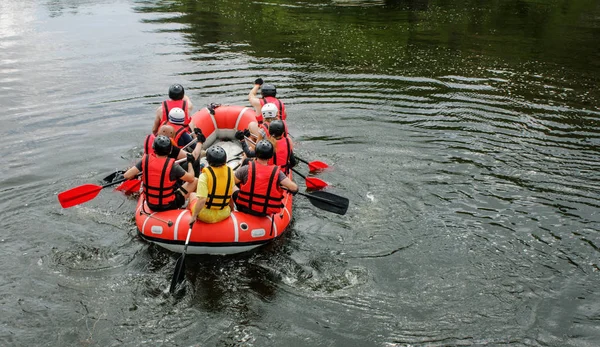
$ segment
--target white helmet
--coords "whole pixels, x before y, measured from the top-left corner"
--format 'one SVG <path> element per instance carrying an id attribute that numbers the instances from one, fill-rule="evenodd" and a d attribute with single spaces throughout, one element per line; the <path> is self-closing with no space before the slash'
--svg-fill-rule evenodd
<path id="1" fill-rule="evenodd" d="M 183 109 L 175 107 L 176 108 L 171 109 L 169 113 L 169 121 L 174 124 L 184 124 L 185 118 L 185 113 Z"/>
<path id="2" fill-rule="evenodd" d="M 276 118 L 278 113 L 278 109 L 276 105 L 273 103 L 267 103 L 262 106 L 261 111 L 262 114 L 264 119 L 267 119 Z"/>

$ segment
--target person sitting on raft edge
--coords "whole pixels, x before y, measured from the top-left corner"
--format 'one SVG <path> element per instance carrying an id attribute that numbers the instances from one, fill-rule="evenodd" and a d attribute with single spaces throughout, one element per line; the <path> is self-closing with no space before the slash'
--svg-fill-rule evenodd
<path id="1" fill-rule="evenodd" d="M 181 208 L 185 203 L 190 193 L 196 189 L 197 181 L 195 177 L 193 166 L 189 162 L 187 172 L 180 166 L 176 164 L 174 159 L 169 157 L 172 146 L 171 138 L 163 135 L 158 135 L 154 140 L 152 148 L 154 153 L 148 154 L 144 154 L 141 160 L 123 174 L 125 179 L 132 179 L 142 172 L 143 192 L 145 196 L 145 201 L 150 209 L 157 212 Z M 194 158 L 190 153 L 188 160 Z M 181 185 L 179 180 L 186 181 Z"/>
<path id="2" fill-rule="evenodd" d="M 210 147 L 206 153 L 206 158 L 209 166 L 204 168 L 198 179 L 197 192 L 190 195 L 190 205 L 191 215 L 189 223 L 192 228 L 197 219 L 206 223 L 217 223 L 229 217 L 231 213 L 230 200 L 234 187 L 233 170 L 226 164 L 227 160 L 227 154 L 223 148 L 215 145 Z"/>

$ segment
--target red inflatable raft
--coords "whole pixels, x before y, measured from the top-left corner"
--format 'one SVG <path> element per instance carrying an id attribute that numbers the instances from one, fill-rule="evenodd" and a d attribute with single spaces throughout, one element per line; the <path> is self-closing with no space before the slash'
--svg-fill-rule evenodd
<path id="1" fill-rule="evenodd" d="M 187 251 L 190 254 L 234 254 L 248 251 L 268 243 L 284 234 L 291 220 L 292 210 L 292 195 L 285 193 L 284 198 L 284 209 L 272 219 L 271 216 L 259 217 L 236 211 L 232 211 L 231 216 L 221 222 L 210 224 L 198 221 L 193 227 Z M 235 169 L 240 165 L 242 148 L 234 137 L 235 131 L 246 129 L 250 122 L 256 121 L 256 113 L 252 108 L 237 106 L 220 106 L 215 108 L 215 114 L 211 115 L 206 107 L 191 116 L 195 126 L 200 128 L 207 139 L 203 146 L 204 150 L 217 143 L 227 151 L 228 165 Z M 135 215 L 136 223 L 140 236 L 146 240 L 174 252 L 182 253 L 188 232 L 190 213 L 189 209 L 180 209 L 161 212 L 154 212 L 149 209 L 142 192 L 139 198 Z"/>

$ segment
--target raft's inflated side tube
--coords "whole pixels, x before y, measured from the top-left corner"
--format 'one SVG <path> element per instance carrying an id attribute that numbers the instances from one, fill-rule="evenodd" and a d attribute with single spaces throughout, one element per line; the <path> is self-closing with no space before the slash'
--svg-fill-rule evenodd
<path id="1" fill-rule="evenodd" d="M 285 206 L 279 214 L 274 215 L 274 220 L 270 217 L 258 217 L 233 210 L 230 217 L 220 222 L 211 224 L 200 222 L 195 223 L 188 247 L 188 254 L 233 254 L 247 251 L 270 242 L 274 239 L 280 237 L 286 230 L 291 220 L 292 206 L 292 195 L 285 193 L 283 202 Z M 143 194 L 141 194 L 137 205 L 135 218 L 140 236 L 147 241 L 153 242 L 168 250 L 182 253 L 189 226 L 190 213 L 189 209 L 179 209 L 155 213 L 150 210 L 144 200 Z M 234 139 L 235 131 L 246 129 L 249 123 L 256 121 L 256 114 L 252 108 L 240 106 L 220 106 L 215 109 L 215 116 L 211 115 L 206 108 L 195 113 L 192 117 L 192 122 L 202 130 L 207 139 L 203 147 L 207 148 L 218 141 Z"/>
<path id="2" fill-rule="evenodd" d="M 253 108 L 240 106 L 219 106 L 214 109 L 215 115 L 211 115 L 208 109 L 204 108 L 196 112 L 192 117 L 192 121 L 196 127 L 200 128 L 207 139 L 203 146 L 205 150 L 218 140 L 232 140 L 237 130 L 245 130 L 251 122 L 256 122 L 256 114 Z"/>

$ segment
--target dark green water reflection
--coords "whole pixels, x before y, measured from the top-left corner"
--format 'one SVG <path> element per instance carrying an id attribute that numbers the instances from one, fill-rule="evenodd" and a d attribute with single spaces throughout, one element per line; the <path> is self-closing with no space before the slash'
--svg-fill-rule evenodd
<path id="1" fill-rule="evenodd" d="M 511 1 L 305 1 L 292 3 L 284 1 L 261 2 L 241 1 L 180 1 L 138 6 L 137 11 L 162 12 L 170 15 L 157 21 L 173 21 L 187 25 L 182 31 L 200 47 L 210 44 L 247 44 L 258 58 L 289 58 L 299 62 L 324 65 L 330 68 L 373 73 L 386 73 L 411 70 L 431 72 L 427 75 L 475 69 L 479 66 L 517 66 L 525 64 L 547 64 L 546 69 L 559 69 L 584 75 L 600 67 L 600 48 L 598 44 L 600 6 L 597 1 Z"/>

